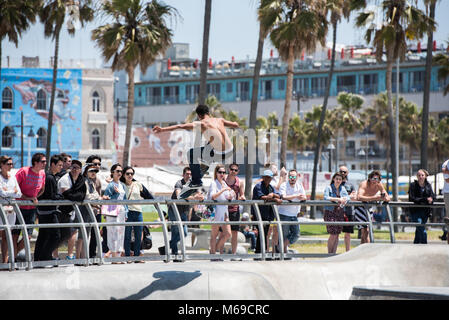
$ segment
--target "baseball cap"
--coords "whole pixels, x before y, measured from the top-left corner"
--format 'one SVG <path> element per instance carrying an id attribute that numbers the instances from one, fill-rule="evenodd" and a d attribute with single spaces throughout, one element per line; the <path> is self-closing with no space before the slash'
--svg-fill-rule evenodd
<path id="1" fill-rule="evenodd" d="M 263 173 L 262 177 L 267 176 L 267 177 L 271 177 L 272 179 L 273 175 L 273 172 L 270 170 L 265 170 Z"/>

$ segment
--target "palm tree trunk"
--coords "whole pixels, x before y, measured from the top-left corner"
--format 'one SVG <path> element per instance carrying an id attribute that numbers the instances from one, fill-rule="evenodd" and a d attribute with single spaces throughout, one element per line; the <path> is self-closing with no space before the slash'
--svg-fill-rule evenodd
<path id="1" fill-rule="evenodd" d="M 388 108 L 388 116 L 387 120 L 389 128 L 389 138 L 390 146 L 389 144 L 390 152 L 390 158 L 392 177 L 392 189 L 393 201 L 397 201 L 397 186 L 396 182 L 397 176 L 396 167 L 396 148 L 395 133 L 393 115 L 392 87 L 392 77 L 393 61 L 392 54 L 387 52 L 387 60 L 386 83 L 387 94 Z M 398 220 L 398 211 L 396 206 L 393 210 L 393 219 L 396 223 Z M 396 89 L 399 90 L 399 88 Z"/>
<path id="2" fill-rule="evenodd" d="M 128 77 L 129 81 L 128 90 L 128 99 L 127 118 L 125 139 L 122 164 L 125 168 L 128 164 L 132 165 L 129 162 L 130 151 L 130 147 L 132 128 L 133 121 L 134 105 L 134 66 L 130 66 L 128 69 Z"/>
<path id="3" fill-rule="evenodd" d="M 428 168 L 428 132 L 429 128 L 428 124 L 429 120 L 430 90 L 432 59 L 433 32 L 430 28 L 428 32 L 427 42 L 426 65 L 424 84 L 423 102 L 422 121 L 421 149 L 421 168 Z M 435 8 L 436 4 L 433 0 L 430 5 L 429 15 L 431 19 L 435 19 Z"/>
<path id="4" fill-rule="evenodd" d="M 249 129 L 255 131 L 257 123 L 257 114 L 258 92 L 259 86 L 260 72 L 262 63 L 264 40 L 266 35 L 263 31 L 261 24 L 259 27 L 259 36 L 258 43 L 257 54 L 254 71 L 253 79 L 252 96 L 250 108 L 249 125 Z M 249 164 L 248 161 L 248 143 L 247 145 L 245 157 L 245 195 L 247 199 L 251 199 L 252 187 L 252 178 L 254 170 L 254 164 Z"/>
<path id="5" fill-rule="evenodd" d="M 48 170 L 50 162 L 51 152 L 51 141 L 52 135 L 53 119 L 54 105 L 56 89 L 59 52 L 59 48 L 60 32 L 63 25 L 57 25 L 55 32 L 55 46 L 53 66 L 53 77 L 52 82 L 51 97 L 49 110 L 48 115 L 47 134 L 46 151 L 46 155 L 47 161 L 46 166 L 46 170 Z"/>
<path id="6" fill-rule="evenodd" d="M 288 132 L 290 116 L 291 102 L 293 82 L 294 66 L 294 54 L 292 45 L 289 49 L 288 64 L 287 71 L 287 75 L 286 94 L 285 99 L 284 112 L 282 122 L 282 130 L 281 147 L 280 164 L 280 168 L 285 167 L 286 165 L 287 142 L 288 136 Z"/>
<path id="7" fill-rule="evenodd" d="M 207 83 L 206 83 L 208 64 L 208 51 L 209 39 L 211 16 L 211 4 L 212 0 L 206 0 L 205 3 L 204 27 L 203 33 L 202 56 L 201 66 L 200 71 L 200 79 L 199 100 L 199 104 L 204 104 L 205 102 L 207 90 Z"/>
<path id="8" fill-rule="evenodd" d="M 326 86 L 326 90 L 323 103 L 318 130 L 318 134 L 314 154 L 314 161 L 312 181 L 311 200 L 315 200 L 316 192 L 317 170 L 320 149 L 321 147 L 321 139 L 324 122 L 327 108 L 328 100 L 330 93 L 330 87 L 333 75 L 335 62 L 335 53 L 337 33 L 337 25 L 336 21 L 333 25 L 333 39 L 332 52 L 331 63 L 329 72 L 328 79 Z M 311 207 L 310 219 L 314 219 L 315 217 L 316 207 Z"/>

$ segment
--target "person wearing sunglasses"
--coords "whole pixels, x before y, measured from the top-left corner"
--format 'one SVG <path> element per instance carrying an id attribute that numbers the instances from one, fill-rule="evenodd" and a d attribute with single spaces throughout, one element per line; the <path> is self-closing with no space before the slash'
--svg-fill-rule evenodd
<path id="1" fill-rule="evenodd" d="M 42 153 L 37 153 L 32 156 L 31 162 L 33 166 L 29 167 L 24 167 L 18 170 L 15 176 L 22 193 L 20 200 L 31 200 L 34 204 L 38 204 L 38 198 L 43 194 L 45 187 L 45 176 L 46 156 Z M 28 205 L 19 207 L 22 214 L 25 224 L 30 225 L 34 224 L 37 216 L 37 208 L 32 205 Z M 24 243 L 23 239 L 18 241 L 21 232 L 21 228 L 12 230 L 14 248 L 15 250 L 15 255 L 24 248 Z M 30 227 L 27 230 L 28 237 L 30 240 L 34 228 Z M 16 218 L 16 225 L 20 223 L 17 216 Z"/>
<path id="2" fill-rule="evenodd" d="M 82 174 L 82 165 L 81 161 L 74 159 L 76 160 L 71 160 L 71 165 L 66 174 L 58 180 L 58 185 L 59 193 L 61 193 L 65 200 L 80 202 L 84 201 L 87 191 L 85 180 L 85 178 Z M 66 257 L 67 260 L 73 260 L 75 257 L 73 253 L 76 245 L 79 227 L 75 228 L 71 227 L 61 228 L 61 239 L 60 246 L 64 240 L 68 240 L 68 253 Z M 64 223 L 78 223 L 80 222 L 76 215 L 72 205 L 65 206 L 59 206 L 60 213 L 61 211 L 59 222 Z M 85 207 L 81 205 L 80 209 L 84 222 L 92 222 L 89 215 L 86 211 Z M 80 250 L 76 250 L 76 258 L 83 257 L 82 256 Z M 91 228 L 86 228 L 89 237 Z"/>
<path id="3" fill-rule="evenodd" d="M 120 179 L 126 186 L 126 199 L 131 200 L 154 199 L 154 198 L 143 185 L 135 179 L 135 171 L 133 167 L 128 166 L 123 169 L 124 174 Z M 125 256 L 131 256 L 131 235 L 134 230 L 133 256 L 137 257 L 141 255 L 141 246 L 143 231 L 143 225 L 138 226 L 126 226 L 125 229 L 124 248 L 125 252 Z M 128 205 L 128 209 L 126 221 L 129 222 L 143 222 L 142 205 Z M 135 260 L 134 263 L 144 263 L 144 260 Z"/>
<path id="4" fill-rule="evenodd" d="M 287 179 L 289 180 L 281 184 L 279 192 L 284 200 L 299 201 L 304 201 L 307 199 L 305 190 L 302 184 L 298 179 L 298 173 L 294 168 L 288 172 Z M 282 228 L 284 240 L 284 253 L 287 253 L 288 247 L 289 245 L 294 243 L 299 239 L 300 229 L 299 225 L 290 224 L 292 225 L 282 225 Z M 279 212 L 280 221 L 297 222 L 298 216 L 300 213 L 300 205 L 290 205 L 288 206 L 280 206 L 278 210 Z"/>
<path id="5" fill-rule="evenodd" d="M 232 189 L 237 196 L 237 200 L 246 200 L 244 193 L 245 189 L 244 185 L 244 181 L 238 178 L 239 168 L 239 164 L 234 163 L 229 166 L 228 174 L 225 180 L 226 184 Z M 231 246 L 232 254 L 235 254 L 237 250 L 238 238 L 238 234 L 240 227 L 239 225 L 231 225 Z M 228 207 L 229 219 L 231 221 L 240 221 L 240 205 L 233 205 Z"/>
<path id="6" fill-rule="evenodd" d="M 214 181 L 211 183 L 209 191 L 208 199 L 220 201 L 234 200 L 236 197 L 235 192 L 225 183 L 226 173 L 225 165 L 220 164 L 215 167 L 214 174 Z M 215 224 L 211 227 L 210 250 L 210 254 L 214 254 L 218 251 L 223 254 L 224 245 L 231 235 L 231 230 L 230 225 L 224 224 Z M 215 211 L 214 222 L 218 222 L 229 221 L 228 205 L 217 205 Z M 222 260 L 220 259 L 212 259 L 215 260 Z M 222 231 L 220 234 L 220 227 Z M 218 240 L 216 239 L 219 234 Z"/>
<path id="7" fill-rule="evenodd" d="M 368 179 L 360 183 L 357 194 L 357 200 L 364 202 L 371 202 L 378 201 L 389 202 L 391 199 L 381 182 L 381 174 L 378 170 L 374 170 L 368 175 Z M 354 215 L 355 221 L 362 222 L 368 222 L 371 218 L 371 214 L 365 206 L 357 206 L 354 211 Z M 370 242 L 369 236 L 369 229 L 367 225 L 358 225 L 358 227 L 361 231 L 361 244 Z"/>
<path id="8" fill-rule="evenodd" d="M 61 235 L 60 228 L 40 228 L 39 231 L 35 246 L 34 257 L 34 261 L 48 261 L 53 259 L 52 254 L 59 244 Z M 38 199 L 39 201 L 44 200 L 51 200 L 55 201 L 64 199 L 58 190 L 57 174 L 62 170 L 63 164 L 63 158 L 59 155 L 53 155 L 50 159 L 50 165 L 49 169 L 46 173 L 45 186 L 45 191 Z M 41 206 L 38 208 L 39 224 L 55 224 L 59 223 L 57 206 Z"/>
<path id="9" fill-rule="evenodd" d="M 13 166 L 13 162 L 11 157 L 7 156 L 1 156 L 0 159 L 1 172 L 0 177 L 0 198 L 3 200 L 13 200 L 22 196 L 20 188 L 14 175 L 11 175 L 10 172 Z M 8 263 L 8 249 L 6 237 L 6 231 L 2 230 L 0 233 L 1 237 L 1 241 L 2 263 Z M 8 206 L 3 206 L 5 214 L 6 212 L 7 219 L 6 223 L 11 226 L 15 224 L 16 219 L 16 215 L 14 211 L 12 206 Z"/>
<path id="10" fill-rule="evenodd" d="M 110 170 L 112 181 L 110 182 L 105 190 L 104 195 L 108 197 L 112 200 L 124 200 L 126 197 L 126 185 L 119 180 L 122 176 L 123 172 L 122 166 L 117 163 L 112 166 Z M 123 251 L 124 245 L 125 226 L 107 226 L 107 244 L 109 251 L 106 256 L 119 257 Z M 102 212 L 102 214 L 106 214 L 106 222 L 125 222 L 128 209 L 128 205 L 114 205 L 113 209 L 118 208 L 118 212 L 114 210 L 113 214 L 109 214 L 109 212 Z M 116 265 L 116 262 L 112 263 Z"/>
<path id="11" fill-rule="evenodd" d="M 339 167 L 339 172 L 343 178 L 342 185 L 346 190 L 349 196 L 351 201 L 357 200 L 357 193 L 355 187 L 348 179 L 349 171 L 347 167 L 343 165 Z M 342 231 L 344 234 L 344 239 L 346 251 L 349 251 L 351 248 L 351 234 L 355 231 L 353 226 L 344 225 Z M 344 207 L 344 222 L 350 222 L 354 221 L 353 207 L 348 205 Z"/>

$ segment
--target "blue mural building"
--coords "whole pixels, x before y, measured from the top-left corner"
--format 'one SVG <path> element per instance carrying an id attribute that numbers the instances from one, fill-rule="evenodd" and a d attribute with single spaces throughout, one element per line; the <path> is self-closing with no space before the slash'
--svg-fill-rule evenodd
<path id="1" fill-rule="evenodd" d="M 36 68 L 8 68 L 2 70 L 0 88 L 2 94 L 0 123 L 1 139 L 1 154 L 13 157 L 16 167 L 20 166 L 22 155 L 22 142 L 23 144 L 23 164 L 26 166 L 31 164 L 30 155 L 37 152 L 45 152 L 46 147 L 48 118 L 51 96 L 52 78 L 53 70 Z M 51 145 L 51 154 L 66 152 L 77 158 L 82 146 L 82 69 L 59 69 L 57 77 Z M 20 136 L 23 128 L 23 137 Z"/>

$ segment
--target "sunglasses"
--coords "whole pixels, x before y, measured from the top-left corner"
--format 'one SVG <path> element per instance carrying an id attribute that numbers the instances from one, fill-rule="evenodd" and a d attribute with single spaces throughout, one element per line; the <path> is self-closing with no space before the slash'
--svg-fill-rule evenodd
<path id="1" fill-rule="evenodd" d="M 38 162 L 42 163 L 46 163 L 48 161 L 44 160 L 42 160 Z"/>
<path id="2" fill-rule="evenodd" d="M 289 179 L 296 179 L 298 177 L 296 176 L 289 176 Z"/>
<path id="3" fill-rule="evenodd" d="M 101 166 L 101 162 L 99 163 L 92 163 L 92 164 L 97 166 Z"/>
<path id="4" fill-rule="evenodd" d="M 135 174 L 132 172 L 126 172 L 125 175 L 132 176 Z"/>
<path id="5" fill-rule="evenodd" d="M 346 171 L 340 171 L 342 170 L 338 171 L 343 174 L 349 173 Z"/>
<path id="6" fill-rule="evenodd" d="M 122 173 L 124 171 L 120 170 L 116 170 L 113 172 L 118 173 Z"/>
<path id="7" fill-rule="evenodd" d="M 240 170 L 236 169 L 230 169 L 230 171 L 238 172 Z"/>
<path id="8" fill-rule="evenodd" d="M 374 181 L 380 181 L 380 179 L 376 177 L 375 177 L 370 180 Z"/>
<path id="9" fill-rule="evenodd" d="M 224 171 L 217 171 L 218 174 L 226 174 L 226 172 Z"/>
<path id="10" fill-rule="evenodd" d="M 13 165 L 12 161 L 11 163 L 4 163 L 4 165 L 13 166 Z"/>

